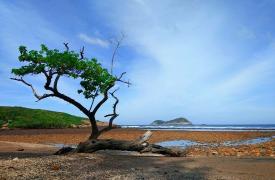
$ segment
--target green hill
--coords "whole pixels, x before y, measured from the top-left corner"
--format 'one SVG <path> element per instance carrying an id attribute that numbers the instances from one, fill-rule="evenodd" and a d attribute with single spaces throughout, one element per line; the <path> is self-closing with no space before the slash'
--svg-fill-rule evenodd
<path id="1" fill-rule="evenodd" d="M 84 118 L 76 116 L 71 115 L 66 113 L 37 109 L 33 109 L 21 107 L 16 107 L 0 106 L 0 127 L 2 127 L 2 125 L 7 124 L 9 128 L 63 128 L 70 127 L 74 124 L 75 125 L 80 125 L 81 123 Z"/>

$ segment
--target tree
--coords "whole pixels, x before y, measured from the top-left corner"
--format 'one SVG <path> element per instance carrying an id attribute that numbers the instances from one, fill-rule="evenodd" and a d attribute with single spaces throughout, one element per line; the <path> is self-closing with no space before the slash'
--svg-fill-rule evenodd
<path id="1" fill-rule="evenodd" d="M 31 88 L 34 95 L 38 101 L 51 97 L 59 98 L 75 106 L 89 118 L 92 129 L 91 134 L 89 139 L 96 139 L 104 132 L 112 129 L 113 120 L 118 116 L 116 109 L 119 99 L 115 96 L 115 92 L 119 89 L 114 90 L 110 92 L 117 82 L 125 83 L 130 86 L 130 82 L 122 79 L 126 73 L 124 72 L 118 77 L 109 72 L 107 69 L 103 68 L 101 64 L 95 58 L 89 59 L 84 56 L 84 46 L 79 53 L 69 50 L 68 43 L 64 43 L 66 50 L 62 52 L 56 49 L 52 50 L 42 43 L 40 51 L 32 50 L 28 51 L 26 46 L 20 46 L 19 49 L 20 54 L 19 59 L 20 62 L 24 62 L 27 64 L 18 68 L 12 69 L 12 73 L 17 77 L 11 79 L 21 82 Z M 59 91 L 58 84 L 61 77 L 67 77 L 79 80 L 81 88 L 77 90 L 78 93 L 83 95 L 86 99 L 91 100 L 91 104 L 89 108 L 84 107 L 80 102 Z M 104 117 L 109 117 L 109 126 L 99 130 L 95 116 L 98 111 L 109 98 L 109 93 L 115 100 L 113 107 L 113 113 L 107 115 Z M 41 74 L 46 77 L 44 87 L 47 92 L 42 95 L 39 95 L 31 83 L 25 81 L 24 76 L 31 75 L 35 76 Z M 116 51 L 120 44 L 119 40 L 112 57 L 111 72 L 113 71 L 113 63 Z M 95 104 L 96 98 L 102 98 Z"/>
<path id="2" fill-rule="evenodd" d="M 56 154 L 64 154 L 70 152 L 94 152 L 103 149 L 108 149 L 125 150 L 143 152 L 151 152 L 174 156 L 181 156 L 185 154 L 184 152 L 170 149 L 147 143 L 148 139 L 151 137 L 152 133 L 148 131 L 138 139 L 134 141 L 128 141 L 104 139 L 97 139 L 102 133 L 112 129 L 113 120 L 118 116 L 116 110 L 119 100 L 115 95 L 115 92 L 119 89 L 112 90 L 117 82 L 125 83 L 129 86 L 130 82 L 122 79 L 126 72 L 122 72 L 120 76 L 113 75 L 113 69 L 114 59 L 121 40 L 119 40 L 112 55 L 110 72 L 101 65 L 96 58 L 90 59 L 84 57 L 84 46 L 79 53 L 69 50 L 68 43 L 64 43 L 66 50 L 62 52 L 56 49 L 50 50 L 47 46 L 42 44 L 40 51 L 34 50 L 28 51 L 25 46 L 20 46 L 19 49 L 20 54 L 19 59 L 20 62 L 24 62 L 27 64 L 18 68 L 12 69 L 12 73 L 17 77 L 11 79 L 22 83 L 31 88 L 32 92 L 38 101 L 51 97 L 59 98 L 75 106 L 89 118 L 92 129 L 91 134 L 88 140 L 78 145 L 75 149 L 68 147 L 60 149 Z M 58 84 L 61 77 L 67 77 L 79 80 L 81 88 L 77 90 L 78 93 L 83 95 L 86 99 L 91 100 L 91 104 L 89 108 L 84 107 L 80 102 L 59 91 Z M 98 111 L 109 98 L 109 94 L 115 99 L 115 103 L 113 105 L 113 112 L 104 116 L 110 118 L 108 126 L 99 130 L 95 116 Z M 24 76 L 31 75 L 35 76 L 41 74 L 45 77 L 45 82 L 44 87 L 46 91 L 43 95 L 39 95 L 31 83 L 24 81 Z M 95 101 L 95 99 L 100 97 L 100 101 Z"/>

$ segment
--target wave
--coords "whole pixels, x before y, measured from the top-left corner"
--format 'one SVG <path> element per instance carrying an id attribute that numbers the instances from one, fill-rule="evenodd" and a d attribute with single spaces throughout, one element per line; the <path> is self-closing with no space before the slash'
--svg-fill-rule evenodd
<path id="1" fill-rule="evenodd" d="M 182 126 L 174 125 L 167 125 L 163 126 L 153 125 L 123 125 L 120 127 L 125 128 L 135 128 L 139 129 L 158 130 L 173 130 L 192 131 L 275 131 L 275 125 L 186 125 Z"/>

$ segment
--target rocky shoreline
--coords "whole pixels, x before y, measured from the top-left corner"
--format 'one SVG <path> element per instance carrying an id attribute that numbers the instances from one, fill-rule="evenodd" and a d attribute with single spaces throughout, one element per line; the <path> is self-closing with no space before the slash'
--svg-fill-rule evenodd
<path id="1" fill-rule="evenodd" d="M 275 141 L 274 137 L 270 142 L 250 145 L 228 146 L 222 145 L 222 142 L 236 140 L 245 140 L 260 137 L 271 137 L 275 135 L 275 132 L 194 132 L 172 131 L 153 131 L 153 135 L 149 142 L 152 143 L 156 143 L 164 141 L 179 140 L 183 139 L 193 141 L 204 143 L 215 143 L 215 146 L 191 146 L 186 149 L 186 155 L 191 157 L 198 156 L 232 156 L 243 157 L 247 156 L 254 157 L 274 157 L 275 153 Z M 85 140 L 89 135 L 90 129 L 86 128 L 82 129 L 55 129 L 25 130 L 21 129 L 13 130 L 0 130 L 0 141 L 22 142 L 44 144 L 60 144 L 77 144 Z M 143 130 L 131 129 L 115 129 L 105 134 L 104 133 L 102 138 L 112 138 L 122 140 L 134 140 L 145 132 Z"/>
<path id="2" fill-rule="evenodd" d="M 110 151 L 102 151 L 91 154 L 74 154 L 63 156 L 57 156 L 51 155 L 59 149 L 51 144 L 59 143 L 66 144 L 76 144 L 84 140 L 89 136 L 90 129 L 81 129 L 17 130 L 0 130 L 0 179 L 154 179 L 238 179 L 272 179 L 275 175 L 274 171 L 275 167 L 275 160 L 274 156 L 275 144 L 274 138 L 272 141 L 253 145 L 244 145 L 231 147 L 220 145 L 225 141 L 253 139 L 259 137 L 269 137 L 274 136 L 275 132 L 193 132 L 171 131 L 153 131 L 153 135 L 150 141 L 154 143 L 165 141 L 186 139 L 203 143 L 214 143 L 219 144 L 214 146 L 192 146 L 186 149 L 186 157 L 159 157 L 152 154 L 145 154 Z M 131 129 L 116 129 L 112 131 L 104 134 L 102 138 L 111 138 L 129 140 L 135 139 L 145 132 L 141 130 Z"/>

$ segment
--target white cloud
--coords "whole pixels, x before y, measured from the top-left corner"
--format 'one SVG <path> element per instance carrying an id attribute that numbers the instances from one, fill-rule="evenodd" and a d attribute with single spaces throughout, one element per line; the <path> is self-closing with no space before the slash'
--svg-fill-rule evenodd
<path id="1" fill-rule="evenodd" d="M 267 50 L 263 49 L 244 54 L 242 48 L 248 49 L 250 45 L 240 39 L 234 28 L 243 22 L 232 18 L 230 13 L 223 7 L 213 3 L 198 3 L 187 1 L 144 1 L 140 7 L 126 2 L 122 8 L 120 4 L 109 6 L 105 5 L 100 8 L 106 8 L 108 12 L 104 15 L 115 29 L 126 33 L 128 43 L 143 55 L 143 59 L 136 60 L 128 74 L 134 85 L 129 89 L 130 93 L 121 100 L 121 120 L 130 120 L 134 123 L 149 122 L 156 119 L 168 119 L 179 116 L 187 116 L 195 123 L 216 123 L 245 122 L 253 113 L 255 122 L 257 114 L 264 112 L 263 108 L 244 108 L 244 104 L 233 107 L 242 100 L 254 97 L 255 90 L 266 88 L 262 84 L 269 83 L 274 71 L 274 51 L 269 51 L 265 57 L 262 52 Z M 241 35 L 248 38 L 257 37 L 252 30 L 242 29 Z M 269 111 L 271 117 L 275 117 L 275 107 L 273 111 Z M 106 13 L 106 9 L 99 9 L 99 11 Z M 257 54 L 261 58 L 254 58 Z M 272 109 L 273 104 L 267 108 Z M 247 107 L 252 105 L 246 103 Z M 120 123 L 130 123 L 122 121 Z"/>
<path id="2" fill-rule="evenodd" d="M 92 37 L 82 33 L 81 32 L 78 36 L 79 38 L 85 42 L 93 45 L 97 45 L 105 48 L 109 47 L 109 42 L 105 40 L 95 37 Z"/>

